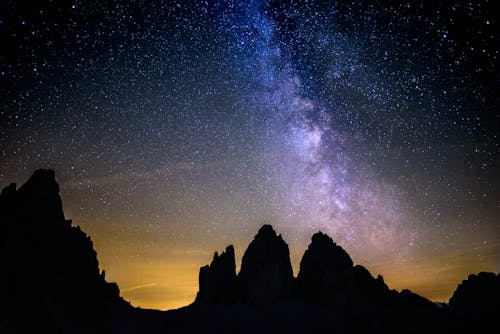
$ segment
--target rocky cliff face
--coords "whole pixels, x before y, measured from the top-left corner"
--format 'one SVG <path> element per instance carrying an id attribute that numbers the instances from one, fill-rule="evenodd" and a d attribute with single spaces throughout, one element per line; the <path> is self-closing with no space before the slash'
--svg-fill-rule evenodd
<path id="1" fill-rule="evenodd" d="M 200 268 L 199 279 L 199 291 L 196 298 L 196 302 L 225 303 L 229 303 L 237 301 L 236 286 L 237 283 L 234 248 L 230 244 L 220 256 L 216 251 L 211 264 Z"/>
<path id="2" fill-rule="evenodd" d="M 469 313 L 479 313 L 488 312 L 489 309 L 500 309 L 500 274 L 481 272 L 481 273 L 469 275 L 468 279 L 464 280 L 457 288 L 449 302 L 449 306 L 452 311 L 460 314 Z"/>
<path id="3" fill-rule="evenodd" d="M 294 279 L 289 254 L 288 246 L 284 241 L 281 236 L 277 234 L 270 225 L 263 225 L 246 250 L 242 260 L 241 271 L 237 277 L 235 271 L 234 247 L 229 245 L 220 257 L 216 251 L 211 264 L 200 268 L 199 282 L 200 284 L 196 302 L 220 303 L 235 302 L 241 302 L 256 305 L 285 300 L 293 295 Z"/>
<path id="4" fill-rule="evenodd" d="M 0 289 L 2 298 L 0 322 L 6 322 L 15 328 L 34 329 L 39 332 L 55 332 L 62 331 L 87 332 L 111 330 L 111 317 L 108 311 L 108 304 L 121 302 L 117 285 L 105 282 L 104 273 L 99 273 L 97 256 L 90 238 L 77 227 L 71 226 L 71 221 L 65 220 L 54 171 L 50 170 L 39 170 L 17 191 L 14 183 L 3 189 L 0 198 L 0 261 L 3 267 L 0 277 Z"/>
<path id="5" fill-rule="evenodd" d="M 277 302 L 289 301 L 336 308 L 370 312 L 384 318 L 386 313 L 399 315 L 399 309 L 411 309 L 415 314 L 426 313 L 432 314 L 438 307 L 426 299 L 406 290 L 399 292 L 389 289 L 380 275 L 375 279 L 367 269 L 360 265 L 354 266 L 350 256 L 327 235 L 320 232 L 314 234 L 308 247 L 300 263 L 300 269 L 297 279 L 293 277 L 287 244 L 276 233 L 270 225 L 264 225 L 259 231 L 244 253 L 240 274 L 236 276 L 234 268 L 234 249 L 230 245 L 220 257 L 216 252 L 211 265 L 200 268 L 200 287 L 196 302 L 203 302 L 217 304 L 237 302 L 250 305 L 261 305 Z M 377 312 L 370 311 L 374 305 L 379 305 Z M 399 318 L 406 319 L 404 314 Z"/>
<path id="6" fill-rule="evenodd" d="M 305 301 L 309 303 L 332 305 L 351 305 L 369 300 L 378 301 L 385 301 L 398 293 L 390 293 L 381 276 L 374 278 L 363 266 L 354 266 L 350 256 L 327 235 L 320 232 L 313 235 L 311 242 L 300 263 L 300 271 L 296 280 L 293 276 L 289 255 L 288 246 L 281 237 L 277 235 L 270 225 L 264 225 L 259 231 L 250 244 L 243 257 L 241 270 L 238 277 L 235 272 L 234 250 L 231 245 L 219 256 L 216 251 L 211 264 L 200 268 L 199 283 L 200 284 L 196 302 L 221 303 L 240 302 L 252 304 L 263 304 L 271 302 L 289 300 Z"/>
<path id="7" fill-rule="evenodd" d="M 498 317 L 500 314 L 500 274 L 481 272 L 476 275 L 473 274 L 459 284 L 449 301 L 449 310 L 451 315 L 456 318 L 455 324 L 464 331 L 473 332 L 486 332 L 491 329 L 498 327 Z"/>
<path id="8" fill-rule="evenodd" d="M 382 276 L 378 275 L 375 279 L 368 270 L 364 267 L 360 265 L 353 266 L 353 268 L 356 292 L 358 298 L 369 299 L 374 300 L 378 300 L 382 299 L 386 297 L 389 290 L 388 286 L 386 285 Z"/>
<path id="9" fill-rule="evenodd" d="M 305 252 L 300 263 L 300 270 L 297 278 L 298 288 L 298 294 L 303 298 L 310 301 L 333 304 L 347 304 L 352 302 L 355 295 L 355 280 L 354 276 L 353 263 L 349 255 L 340 246 L 336 245 L 328 235 L 319 232 L 313 235 L 311 243 Z"/>
<path id="10" fill-rule="evenodd" d="M 290 296 L 294 281 L 288 246 L 284 241 L 280 235 L 276 235 L 276 233 L 270 225 L 265 225 L 261 227 L 243 255 L 241 269 L 238 277 L 239 281 L 240 295 L 242 300 L 254 304 L 260 304 L 285 299 Z"/>

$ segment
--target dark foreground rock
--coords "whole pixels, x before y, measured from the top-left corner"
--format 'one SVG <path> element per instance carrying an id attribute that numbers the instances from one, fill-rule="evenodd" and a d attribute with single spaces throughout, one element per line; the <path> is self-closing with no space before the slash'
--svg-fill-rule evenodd
<path id="1" fill-rule="evenodd" d="M 349 255 L 340 246 L 336 245 L 328 235 L 318 232 L 312 236 L 311 244 L 305 252 L 300 263 L 300 270 L 297 277 L 298 289 L 298 295 L 305 300 L 327 304 L 335 304 L 340 305 L 353 303 L 356 296 L 356 283 L 354 274 L 353 263 Z"/>
<path id="2" fill-rule="evenodd" d="M 500 274 L 481 272 L 476 275 L 472 274 L 457 287 L 449 302 L 449 312 L 456 318 L 454 323 L 456 327 L 469 332 L 477 332 L 486 331 L 493 328 L 499 328 L 500 324 Z"/>
<path id="3" fill-rule="evenodd" d="M 2 268 L 0 275 L 0 333 L 290 333 L 475 333 L 498 327 L 498 316 L 500 312 L 500 276 L 492 273 L 481 273 L 471 276 L 460 284 L 449 303 L 438 305 L 408 290 L 399 292 L 389 289 L 381 276 L 373 277 L 367 269 L 358 265 L 354 266 L 350 256 L 328 236 L 320 232 L 315 234 L 301 261 L 298 277 L 293 278 L 288 246 L 269 224 L 260 229 L 244 254 L 240 273 L 236 274 L 234 247 L 230 246 L 221 254 L 215 253 L 212 262 L 200 269 L 198 294 L 193 304 L 177 310 L 167 311 L 144 310 L 132 307 L 119 296 L 118 286 L 105 280 L 104 272 L 99 271 L 97 256 L 89 237 L 65 218 L 54 171 L 38 170 L 19 190 L 12 184 L 3 189 L 0 196 L 0 261 Z"/>
<path id="4" fill-rule="evenodd" d="M 38 333 L 42 332 L 61 333 L 113 333 L 114 324 L 111 309 L 128 305 L 120 298 L 117 284 L 106 282 L 104 272 L 99 272 L 97 256 L 90 238 L 77 227 L 71 226 L 71 221 L 65 219 L 59 194 L 59 187 L 55 180 L 55 173 L 51 170 L 39 170 L 18 190 L 13 183 L 4 189 L 0 196 L 0 261 L 2 268 L 0 278 L 0 333 Z"/>
<path id="5" fill-rule="evenodd" d="M 285 299 L 291 296 L 294 281 L 288 246 L 284 241 L 280 235 L 276 235 L 276 233 L 270 225 L 264 225 L 259 230 L 253 241 L 250 244 L 244 254 L 242 260 L 241 270 L 238 276 L 241 301 L 253 304 L 262 304 Z"/>
<path id="6" fill-rule="evenodd" d="M 199 279 L 199 291 L 196 298 L 196 302 L 227 303 L 232 303 L 237 301 L 237 292 L 236 294 L 237 281 L 234 249 L 231 244 L 220 256 L 216 251 L 214 254 L 213 260 L 211 264 L 200 268 Z"/>

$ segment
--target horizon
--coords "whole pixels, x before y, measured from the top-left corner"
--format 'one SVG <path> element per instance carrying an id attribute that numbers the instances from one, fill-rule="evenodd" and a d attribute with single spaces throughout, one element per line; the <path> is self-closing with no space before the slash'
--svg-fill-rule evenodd
<path id="1" fill-rule="evenodd" d="M 132 268 L 122 273 L 107 269 L 105 262 L 99 252 L 100 245 L 96 243 L 95 238 L 90 234 L 97 252 L 101 270 L 105 269 L 108 281 L 117 283 L 120 288 L 120 294 L 134 306 L 143 308 L 163 310 L 176 309 L 191 304 L 195 299 L 198 288 L 198 277 L 200 268 L 212 261 L 214 252 L 220 253 L 229 245 L 235 246 L 236 272 L 239 273 L 242 258 L 245 250 L 257 232 L 258 226 L 254 232 L 250 232 L 246 242 L 237 244 L 230 242 L 219 247 L 215 246 L 210 250 L 195 249 L 191 250 L 185 250 L 184 260 L 180 263 L 161 261 L 157 264 L 150 263 L 145 265 L 141 262 L 128 261 L 127 265 Z M 455 277 L 449 280 L 442 286 L 434 286 L 424 277 L 412 274 L 404 275 L 406 271 L 416 267 L 400 265 L 384 271 L 384 263 L 363 263 L 356 260 L 346 248 L 355 265 L 361 265 L 368 269 L 373 276 L 382 275 L 386 284 L 392 289 L 399 291 L 408 289 L 434 302 L 448 302 L 458 285 L 471 274 L 476 274 L 482 271 L 489 271 L 491 267 L 482 263 L 477 263 L 470 266 L 468 273 L 465 268 L 455 273 Z M 283 238 L 289 247 L 294 277 L 298 274 L 300 261 L 310 242 L 312 235 L 320 230 L 312 233 L 305 244 L 298 242 L 291 243 L 280 231 L 276 230 L 277 235 L 282 234 Z M 149 274 L 150 280 L 134 280 L 132 284 L 141 283 L 125 287 L 119 281 L 127 282 L 126 278 L 135 276 L 127 272 L 136 272 L 140 269 Z M 162 275 L 173 271 L 177 273 L 177 280 L 172 281 Z M 158 288 L 158 290 L 142 291 L 144 294 L 136 293 L 148 288 Z M 440 254 L 445 258 L 455 254 Z M 164 290 L 163 298 L 157 294 Z M 462 278 L 456 276 L 461 273 L 465 273 Z M 223 245 L 220 241 L 213 245 Z M 116 263 L 116 268 L 124 265 Z M 112 263 L 121 261 L 107 260 Z M 172 255 L 183 255 L 176 252 Z M 458 264 L 450 263 L 448 265 L 453 266 Z M 386 262 L 393 263 L 389 258 Z M 199 256 L 189 256 L 193 253 Z M 344 247 L 333 239 L 339 246 Z M 178 298 L 177 292 L 181 294 Z M 74 220 L 73 225 L 77 225 Z M 161 279 L 152 279 L 156 277 Z M 457 277 L 457 281 L 453 279 Z"/>
<path id="2" fill-rule="evenodd" d="M 270 223 L 289 245 L 294 276 L 298 273 L 299 263 L 313 233 L 321 230 L 348 252 L 354 263 L 363 265 L 375 276 L 380 274 L 391 289 L 409 289 L 433 301 L 447 302 L 459 282 L 480 271 L 500 272 L 500 122 L 498 86 L 498 40 L 496 12 L 492 3 L 454 4 L 419 2 L 397 5 L 362 2 L 301 3 L 257 0 L 253 1 L 92 3 L 63 0 L 30 4 L 0 4 L 0 35 L 5 43 L 0 59 L 0 187 L 16 182 L 20 187 L 38 167 L 55 169 L 66 216 L 90 236 L 108 280 L 117 282 L 125 299 L 142 308 L 171 309 L 191 304 L 197 293 L 199 268 L 211 262 L 213 253 L 234 244 L 238 271 L 243 253 L 261 225 Z"/>
<path id="3" fill-rule="evenodd" d="M 72 220 L 72 226 L 80 226 L 93 242 L 99 262 L 99 269 L 106 272 L 107 281 L 117 283 L 120 289 L 120 295 L 134 306 L 146 309 L 165 310 L 171 310 L 190 305 L 194 301 L 199 288 L 198 283 L 199 269 L 212 261 L 214 252 L 220 253 L 229 245 L 233 245 L 235 249 L 236 273 L 240 271 L 241 260 L 246 249 L 262 225 L 256 226 L 255 231 L 246 231 L 242 238 L 248 234 L 247 241 L 237 245 L 231 242 L 211 250 L 207 249 L 185 250 L 170 251 L 171 256 L 180 256 L 183 261 L 163 260 L 154 261 L 126 260 L 109 258 L 102 261 L 100 248 L 107 242 L 98 239 L 97 243 L 91 232 L 68 215 L 65 205 L 64 192 L 61 186 L 60 192 L 66 219 Z M 457 286 L 471 274 L 488 271 L 484 264 L 476 263 L 470 266 L 471 271 L 467 272 L 465 268 L 455 272 L 456 275 L 465 274 L 457 281 L 449 280 L 445 286 L 435 286 L 424 281 L 423 286 L 418 283 L 421 278 L 411 274 L 411 278 L 405 277 L 406 268 L 411 270 L 412 266 L 396 265 L 389 270 L 382 272 L 377 271 L 377 268 L 384 268 L 384 263 L 366 263 L 358 262 L 347 249 L 333 239 L 333 241 L 346 250 L 353 261 L 354 265 L 361 265 L 368 269 L 373 276 L 382 275 L 389 288 L 399 291 L 408 289 L 434 302 L 442 302 L 447 303 Z M 277 235 L 281 235 L 289 247 L 294 278 L 298 275 L 300 261 L 311 240 L 313 234 L 320 231 L 311 232 L 302 250 L 297 246 L 298 242 L 290 243 L 284 234 L 273 226 Z M 175 272 L 177 277 L 173 280 L 165 274 Z M 10 182 L 16 183 L 18 190 L 28 178 L 21 182 Z M 118 248 L 114 245 L 110 250 L 116 252 Z M 388 259 L 385 264 L 391 263 L 395 260 Z M 115 265 L 107 266 L 107 260 Z M 432 297 L 435 290 L 437 298 Z M 449 257 L 449 253 L 440 256 Z M 57 170 L 56 172 L 56 181 L 58 181 Z M 453 262 L 447 265 L 454 266 Z"/>

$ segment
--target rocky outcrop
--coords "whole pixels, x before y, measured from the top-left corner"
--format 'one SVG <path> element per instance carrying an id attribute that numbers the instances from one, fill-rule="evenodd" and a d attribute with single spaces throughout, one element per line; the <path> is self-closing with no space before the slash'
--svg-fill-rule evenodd
<path id="1" fill-rule="evenodd" d="M 450 299 L 449 304 L 450 310 L 458 314 L 471 313 L 482 313 L 494 309 L 500 309 L 500 274 L 489 273 L 485 272 L 479 272 L 481 273 L 469 275 L 468 279 L 464 280 L 457 288 Z"/>
<path id="2" fill-rule="evenodd" d="M 234 253 L 232 246 L 219 256 L 216 252 L 211 265 L 200 268 L 200 289 L 192 310 L 194 315 L 209 311 L 202 306 L 210 303 L 210 312 L 220 320 L 217 309 L 223 306 L 225 312 L 233 312 L 236 308 L 243 312 L 233 315 L 241 319 L 236 321 L 225 319 L 227 328 L 238 329 L 238 323 L 257 330 L 263 323 L 274 331 L 286 331 L 295 330 L 301 332 L 322 331 L 333 326 L 338 332 L 362 332 L 379 331 L 399 333 L 403 327 L 407 333 L 440 332 L 444 327 L 439 308 L 428 300 L 408 290 L 399 292 L 389 289 L 380 275 L 375 279 L 364 266 L 353 266 L 353 262 L 347 252 L 333 242 L 329 236 L 320 232 L 313 235 L 311 242 L 300 263 L 300 270 L 297 280 L 293 278 L 287 245 L 271 226 L 265 224 L 259 231 L 244 254 L 241 271 L 237 277 L 238 287 L 235 296 L 224 288 L 231 287 L 234 277 Z M 264 314 L 254 313 L 258 310 L 264 310 Z M 412 323 L 411 328 L 406 327 L 406 323 Z M 277 319 L 286 319 L 285 324 Z"/>
<path id="3" fill-rule="evenodd" d="M 324 304 L 341 306 L 352 305 L 374 300 L 381 301 L 389 298 L 389 290 L 383 279 L 380 275 L 375 279 L 367 269 L 359 265 L 353 266 L 353 262 L 348 253 L 341 247 L 333 242 L 333 241 L 328 235 L 318 232 L 312 236 L 311 242 L 304 254 L 300 263 L 300 269 L 297 279 L 297 293 L 298 297 L 309 302 Z"/>
<path id="4" fill-rule="evenodd" d="M 211 264 L 200 268 L 199 281 L 199 291 L 195 302 L 225 303 L 236 301 L 255 305 L 285 300 L 292 297 L 294 281 L 288 246 L 279 234 L 278 236 L 271 225 L 263 225 L 243 255 L 240 273 L 236 277 L 235 270 L 234 247 L 229 245 L 220 257 L 216 251 Z"/>
<path id="5" fill-rule="evenodd" d="M 257 234 L 247 248 L 242 259 L 241 270 L 238 277 L 241 300 L 254 304 L 259 304 L 282 300 L 290 297 L 292 291 L 294 280 L 288 246 L 280 235 L 276 235 L 276 233 L 270 225 L 264 225 L 259 230 Z"/>
<path id="6" fill-rule="evenodd" d="M 221 303 L 229 303 L 237 301 L 236 288 L 236 270 L 234 248 L 230 244 L 220 256 L 216 251 L 211 264 L 200 268 L 199 277 L 199 291 L 196 298 L 196 302 Z"/>
<path id="7" fill-rule="evenodd" d="M 382 276 L 378 275 L 375 279 L 368 270 L 364 267 L 360 265 L 357 265 L 353 267 L 356 290 L 356 292 L 359 297 L 365 299 L 380 300 L 386 297 L 389 290 L 388 286 L 386 285 Z"/>
<path id="8" fill-rule="evenodd" d="M 37 170 L 27 182 L 17 190 L 14 183 L 3 189 L 0 196 L 0 261 L 3 267 L 0 277 L 0 293 L 2 301 L 0 308 L 0 329 L 4 321 L 21 332 L 81 332 L 110 331 L 112 319 L 109 309 L 110 305 L 123 303 L 119 296 L 117 284 L 105 282 L 104 272 L 100 273 L 97 258 L 91 239 L 78 227 L 71 226 L 71 221 L 64 218 L 59 190 L 53 170 Z"/>
<path id="9" fill-rule="evenodd" d="M 305 252 L 300 263 L 300 270 L 297 278 L 298 290 L 298 294 L 303 298 L 309 301 L 332 304 L 345 304 L 352 303 L 355 293 L 355 283 L 353 267 L 353 263 L 349 255 L 340 246 L 336 245 L 328 235 L 319 232 L 313 235 L 311 243 Z"/>
<path id="10" fill-rule="evenodd" d="M 55 179 L 55 171 L 41 169 L 36 171 L 29 180 L 16 191 L 16 184 L 12 184 L 3 189 L 0 198 L 1 203 L 0 206 L 2 217 L 11 217 L 17 220 L 22 220 L 24 224 L 34 223 L 39 224 L 43 224 L 49 222 L 53 224 L 64 222 L 64 216 L 61 199 L 59 193 L 59 186 Z"/>
<path id="11" fill-rule="evenodd" d="M 462 330 L 470 332 L 484 332 L 498 326 L 498 316 L 500 313 L 500 274 L 488 272 L 479 272 L 481 273 L 471 275 L 458 286 L 449 301 L 449 311 L 451 315 L 455 319 L 454 323 Z"/>
<path id="12" fill-rule="evenodd" d="M 350 256 L 327 235 L 320 232 L 313 235 L 311 243 L 305 252 L 300 264 L 300 269 L 297 279 L 297 296 L 301 300 L 318 305 L 323 305 L 343 310 L 353 317 L 351 326 L 360 331 L 365 331 L 376 328 L 376 324 L 382 319 L 393 319 L 384 326 L 395 330 L 406 321 L 411 322 L 416 322 L 414 329 L 427 331 L 426 322 L 418 322 L 414 319 L 425 313 L 425 319 L 431 319 L 438 325 L 439 319 L 435 319 L 438 309 L 436 305 L 424 298 L 407 290 L 400 292 L 389 289 L 380 275 L 375 279 L 367 269 L 359 265 L 354 266 Z"/>

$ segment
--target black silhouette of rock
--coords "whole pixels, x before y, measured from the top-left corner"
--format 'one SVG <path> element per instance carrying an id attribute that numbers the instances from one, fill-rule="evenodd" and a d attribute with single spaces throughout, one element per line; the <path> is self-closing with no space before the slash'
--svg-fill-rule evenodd
<path id="1" fill-rule="evenodd" d="M 389 289 L 380 275 L 375 279 L 367 269 L 359 265 L 353 266 L 352 260 L 347 252 L 333 241 L 328 235 L 319 232 L 313 235 L 311 242 L 304 254 L 301 260 L 299 273 L 297 277 L 297 292 L 299 297 L 310 302 L 334 305 L 350 305 L 357 304 L 371 300 L 387 303 L 387 299 L 391 296 Z"/>
<path id="2" fill-rule="evenodd" d="M 277 236 L 271 225 L 264 225 L 259 230 L 253 241 L 249 245 L 242 259 L 241 270 L 238 276 L 241 296 L 242 300 L 253 304 L 259 304 L 286 299 L 291 296 L 294 280 L 288 246 L 279 234 Z"/>
<path id="3" fill-rule="evenodd" d="M 470 332 L 471 331 L 485 330 L 491 328 L 498 327 L 498 317 L 500 314 L 500 274 L 481 272 L 476 275 L 473 274 L 459 284 L 449 301 L 449 310 L 459 327 Z"/>
<path id="4" fill-rule="evenodd" d="M 196 302 L 221 303 L 226 303 L 235 302 L 237 298 L 236 291 L 236 270 L 234 248 L 230 244 L 220 256 L 216 251 L 211 264 L 200 268 L 199 279 L 199 291 L 196 298 Z"/>
<path id="5" fill-rule="evenodd" d="M 300 299 L 312 304 L 323 305 L 329 308 L 335 313 L 342 316 L 342 320 L 351 331 L 356 332 L 378 331 L 393 332 L 399 332 L 405 323 L 414 323 L 413 327 L 404 331 L 411 333 L 430 332 L 429 318 L 434 322 L 434 330 L 442 327 L 436 315 L 439 311 L 438 307 L 426 299 L 406 290 L 399 292 L 389 289 L 380 275 L 375 279 L 367 269 L 359 265 L 354 266 L 350 256 L 327 235 L 319 232 L 313 235 L 311 243 L 305 252 L 300 264 L 300 269 L 297 279 L 297 294 Z M 421 314 L 425 314 L 423 320 L 417 321 Z"/>
<path id="6" fill-rule="evenodd" d="M 353 267 L 353 263 L 349 255 L 340 246 L 336 245 L 328 235 L 318 232 L 312 236 L 312 241 L 305 252 L 300 263 L 300 270 L 297 278 L 299 294 L 307 300 L 323 303 L 347 304 L 352 302 L 355 294 L 355 283 Z"/>
<path id="7" fill-rule="evenodd" d="M 458 314 L 473 313 L 481 313 L 500 308 L 500 274 L 481 272 L 476 275 L 474 274 L 469 275 L 468 279 L 459 284 L 449 301 L 449 307 L 451 311 Z"/>
<path id="8" fill-rule="evenodd" d="M 378 275 L 375 279 L 366 268 L 360 265 L 356 265 L 353 269 L 356 289 L 357 295 L 365 299 L 374 299 L 379 300 L 387 297 L 389 289 L 387 285 L 386 285 L 382 276 Z"/>
<path id="9" fill-rule="evenodd" d="M 104 273 L 99 273 L 98 263 L 91 239 L 80 228 L 71 226 L 71 221 L 65 220 L 54 171 L 50 170 L 37 170 L 29 180 L 19 189 L 13 184 L 3 189 L 0 198 L 0 260 L 3 268 L 0 277 L 1 301 L 0 329 L 4 322 L 21 332 L 103 332 L 112 330 L 112 318 L 109 309 L 111 304 L 122 303 L 117 285 L 105 282 Z"/>
<path id="10" fill-rule="evenodd" d="M 3 217 L 11 217 L 22 221 L 26 224 L 33 223 L 42 224 L 50 221 L 52 224 L 64 222 L 64 216 L 61 199 L 59 195 L 59 186 L 55 180 L 55 172 L 52 170 L 45 170 L 41 169 L 34 172 L 31 178 L 22 186 L 16 191 L 16 184 L 11 184 L 2 190 L 1 197 L 2 204 L 0 204 Z"/>

